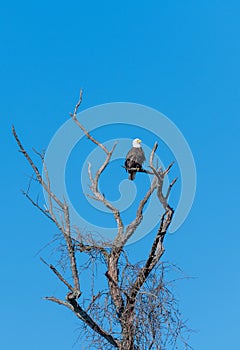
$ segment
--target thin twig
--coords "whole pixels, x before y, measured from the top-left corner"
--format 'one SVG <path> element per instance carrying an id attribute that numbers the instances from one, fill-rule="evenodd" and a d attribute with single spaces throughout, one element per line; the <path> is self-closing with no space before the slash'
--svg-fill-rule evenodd
<path id="1" fill-rule="evenodd" d="M 51 269 L 54 273 L 60 280 L 62 282 L 68 287 L 68 289 L 72 291 L 73 292 L 74 292 L 74 288 L 67 282 L 61 274 L 52 264 L 48 264 L 41 256 L 40 259 L 40 260 Z"/>
<path id="2" fill-rule="evenodd" d="M 82 98 L 83 92 L 84 91 L 80 90 L 80 96 L 78 101 L 75 107 L 74 112 L 75 113 L 70 113 L 70 115 L 76 124 L 84 133 L 87 137 L 89 139 L 98 146 L 107 154 L 108 154 L 108 151 L 105 146 L 98 141 L 92 136 L 90 134 L 87 130 L 79 121 L 77 117 L 77 113 L 80 106 L 82 102 Z"/>
<path id="3" fill-rule="evenodd" d="M 34 172 L 36 175 L 38 181 L 42 186 L 47 193 L 49 193 L 53 199 L 59 206 L 59 207 L 63 209 L 63 204 L 58 198 L 49 188 L 42 178 L 42 177 L 38 169 L 27 152 L 24 148 L 18 136 L 14 127 L 13 125 L 12 127 L 12 131 L 15 139 L 19 147 L 21 153 L 23 153 L 23 154 L 32 168 Z"/>

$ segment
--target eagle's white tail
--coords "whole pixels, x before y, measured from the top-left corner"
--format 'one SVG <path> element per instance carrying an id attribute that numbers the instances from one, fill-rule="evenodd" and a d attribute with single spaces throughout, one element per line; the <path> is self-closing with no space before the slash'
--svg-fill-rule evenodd
<path id="1" fill-rule="evenodd" d="M 136 173 L 137 172 L 130 172 L 129 175 L 129 180 L 133 180 L 132 181 L 135 179 Z"/>

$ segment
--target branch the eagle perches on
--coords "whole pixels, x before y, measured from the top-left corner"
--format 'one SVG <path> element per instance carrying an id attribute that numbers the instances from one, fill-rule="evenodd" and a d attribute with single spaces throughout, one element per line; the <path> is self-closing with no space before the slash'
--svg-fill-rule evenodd
<path id="1" fill-rule="evenodd" d="M 67 280 L 56 267 L 42 260 L 66 287 L 68 291 L 64 300 L 53 296 L 46 297 L 46 299 L 68 308 L 83 322 L 85 326 L 102 339 L 111 347 L 123 350 L 136 350 L 136 329 L 135 320 L 138 298 L 147 279 L 160 260 L 164 252 L 163 241 L 168 228 L 172 220 L 174 210 L 168 203 L 170 192 L 177 178 L 173 180 L 169 186 L 165 195 L 163 193 L 163 183 L 173 164 L 172 162 L 166 170 L 154 167 L 154 156 L 158 146 L 155 142 L 149 160 L 150 171 L 145 171 L 153 176 L 152 182 L 145 196 L 140 202 L 134 219 L 125 227 L 119 210 L 106 198 L 99 188 L 99 181 L 102 174 L 108 165 L 117 144 L 109 150 L 86 130 L 77 117 L 78 110 L 82 102 L 82 89 L 79 100 L 71 116 L 72 119 L 90 141 L 97 145 L 106 155 L 104 162 L 94 175 L 90 163 L 88 167 L 88 172 L 92 197 L 96 200 L 103 203 L 112 213 L 117 227 L 117 233 L 112 244 L 101 242 L 97 242 L 92 238 L 86 238 L 80 233 L 75 239 L 67 202 L 57 197 L 52 190 L 51 183 L 43 156 L 41 156 L 44 178 L 28 153 L 23 146 L 13 125 L 12 131 L 20 151 L 28 161 L 35 175 L 37 181 L 48 195 L 48 203 L 42 207 L 39 203 L 30 197 L 29 191 L 24 191 L 24 195 L 49 219 L 55 224 L 64 239 L 67 252 L 72 281 Z M 103 295 L 100 293 L 92 296 L 91 302 L 86 309 L 82 301 L 81 276 L 79 270 L 76 256 L 83 253 L 88 254 L 100 254 L 105 263 L 109 298 L 116 312 L 116 320 L 121 330 L 120 334 L 111 335 L 111 327 L 106 330 L 106 322 L 99 322 L 90 312 Z M 120 259 L 126 244 L 143 220 L 143 209 L 156 189 L 159 201 L 165 211 L 160 220 L 159 227 L 153 241 L 145 262 L 138 270 L 128 287 L 124 289 L 120 270 Z M 156 341 L 153 333 L 151 342 Z M 55 211 L 56 206 L 59 210 L 59 215 Z"/>

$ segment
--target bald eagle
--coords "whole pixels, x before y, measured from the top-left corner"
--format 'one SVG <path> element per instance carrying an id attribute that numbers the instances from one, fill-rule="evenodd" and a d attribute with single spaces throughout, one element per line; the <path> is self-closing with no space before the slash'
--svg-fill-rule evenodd
<path id="1" fill-rule="evenodd" d="M 125 165 L 126 171 L 128 171 L 130 180 L 134 180 L 135 176 L 137 171 L 144 172 L 144 170 L 142 168 L 142 164 L 145 160 L 145 156 L 143 151 L 141 145 L 140 146 L 141 140 L 137 138 L 132 141 L 132 146 L 133 146 L 127 154 L 126 156 Z"/>

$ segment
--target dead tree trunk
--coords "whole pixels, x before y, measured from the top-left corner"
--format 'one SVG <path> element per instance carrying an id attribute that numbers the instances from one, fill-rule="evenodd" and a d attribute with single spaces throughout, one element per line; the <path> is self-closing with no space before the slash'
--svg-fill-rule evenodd
<path id="1" fill-rule="evenodd" d="M 176 180 L 174 179 L 168 189 L 166 195 L 163 194 L 163 183 L 173 164 L 172 162 L 166 170 L 158 169 L 153 164 L 154 156 L 157 149 L 157 143 L 153 147 L 149 161 L 153 176 L 151 185 L 144 198 L 140 201 L 135 218 L 128 226 L 124 226 L 120 212 L 105 197 L 99 188 L 99 179 L 111 160 L 116 144 L 109 150 L 89 133 L 77 118 L 78 109 L 82 101 L 82 91 L 79 100 L 71 117 L 89 140 L 98 146 L 106 155 L 105 160 L 100 168 L 93 174 L 89 163 L 88 171 L 92 195 L 94 199 L 101 202 L 112 212 L 117 228 L 117 234 L 112 245 L 94 240 L 93 236 L 86 236 L 78 228 L 78 236 L 73 230 L 69 213 L 68 203 L 59 199 L 53 192 L 44 159 L 44 155 L 40 156 L 46 179 L 45 181 L 41 175 L 36 165 L 22 144 L 14 128 L 13 134 L 21 152 L 27 160 L 35 175 L 36 180 L 48 195 L 48 203 L 43 207 L 31 197 L 28 189 L 24 194 L 44 215 L 54 223 L 60 232 L 68 258 L 68 270 L 71 274 L 70 280 L 53 265 L 43 261 L 66 287 L 65 299 L 52 296 L 45 297 L 50 301 L 64 306 L 73 312 L 83 325 L 84 335 L 94 349 L 144 350 L 157 349 L 161 350 L 168 341 L 177 342 L 182 330 L 186 328 L 176 305 L 176 300 L 164 283 L 163 275 L 164 265 L 159 263 L 164 251 L 163 242 L 168 228 L 171 223 L 174 211 L 168 204 L 169 194 Z M 162 216 L 150 250 L 144 262 L 140 265 L 130 263 L 124 248 L 130 238 L 141 224 L 143 217 L 143 209 L 155 191 L 159 200 L 159 204 L 164 208 L 165 212 Z M 83 254 L 94 264 L 103 264 L 106 269 L 106 288 L 97 292 L 93 290 L 90 297 L 84 298 L 82 290 L 81 271 L 83 267 L 79 264 L 78 256 Z M 93 275 L 93 280 L 97 277 Z"/>

